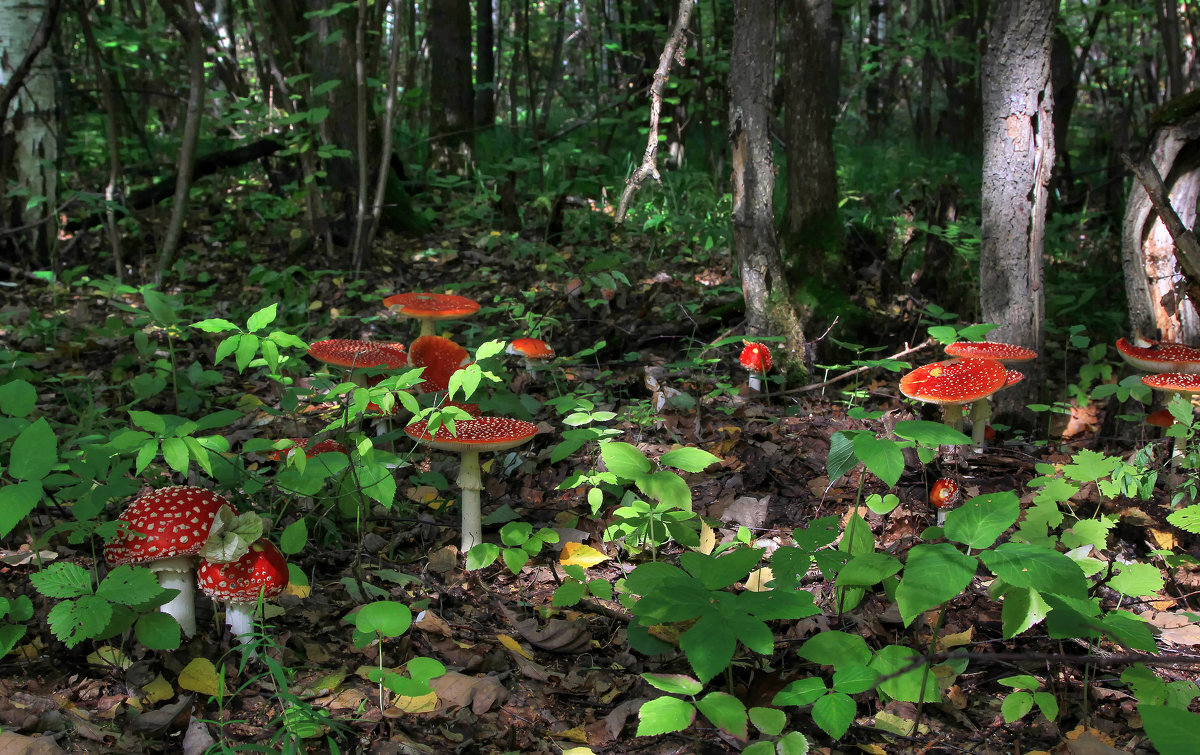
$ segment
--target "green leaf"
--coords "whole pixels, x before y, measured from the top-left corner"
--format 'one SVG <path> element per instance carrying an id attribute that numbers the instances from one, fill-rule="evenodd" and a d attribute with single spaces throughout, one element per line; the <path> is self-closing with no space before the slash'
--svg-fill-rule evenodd
<path id="1" fill-rule="evenodd" d="M 781 705 L 802 706 L 810 704 L 826 694 L 827 690 L 824 680 L 819 677 L 805 677 L 790 683 L 777 693 L 771 701 L 771 705 Z"/>
<path id="2" fill-rule="evenodd" d="M 605 465 L 609 471 L 621 478 L 632 480 L 649 472 L 651 468 L 651 464 L 644 454 L 628 443 L 616 441 L 609 441 L 600 443 L 600 453 Z"/>
<path id="3" fill-rule="evenodd" d="M 1003 701 L 1001 707 L 1001 712 L 1006 723 L 1012 723 L 1018 720 L 1024 716 L 1032 709 L 1034 702 L 1033 695 L 1028 692 L 1022 691 L 1015 691 L 1006 696 Z"/>
<path id="4" fill-rule="evenodd" d="M 142 286 L 140 290 L 147 309 L 158 323 L 164 325 L 172 325 L 177 321 L 178 316 L 167 297 L 160 292 L 148 286 Z"/>
<path id="5" fill-rule="evenodd" d="M 680 566 L 702 582 L 704 586 L 710 590 L 719 590 L 732 585 L 746 578 L 754 567 L 761 561 L 764 549 L 738 548 L 720 557 L 716 557 L 694 551 L 685 552 L 680 558 Z"/>
<path id="6" fill-rule="evenodd" d="M 786 713 L 776 708 L 755 706 L 749 709 L 748 714 L 750 721 L 758 731 L 768 736 L 777 736 L 782 732 L 787 720 Z"/>
<path id="7" fill-rule="evenodd" d="M 942 446 L 966 445 L 971 443 L 970 437 L 942 423 L 919 420 L 902 420 L 897 422 L 893 433 L 899 437 L 909 439 L 926 446 Z"/>
<path id="8" fill-rule="evenodd" d="M 1049 593 L 1078 598 L 1082 598 L 1087 593 L 1087 582 L 1078 564 L 1065 555 L 1050 548 L 1037 545 L 1010 542 L 1001 544 L 994 549 L 980 553 L 982 562 L 999 577 L 1010 584 L 1022 587 L 1030 587 L 1044 594 Z"/>
<path id="9" fill-rule="evenodd" d="M 1037 591 L 1030 588 L 1009 585 L 1005 591 L 1001 613 L 1003 638 L 1009 639 L 1023 632 L 1044 619 L 1051 607 L 1041 598 Z"/>
<path id="10" fill-rule="evenodd" d="M 134 632 L 137 639 L 144 647 L 153 650 L 170 650 L 179 649 L 181 642 L 181 629 L 179 624 L 173 616 L 159 611 L 155 611 L 141 615 L 134 626 Z"/>
<path id="11" fill-rule="evenodd" d="M 363 606 L 352 618 L 357 628 L 362 632 L 375 633 L 383 637 L 390 638 L 398 637 L 404 634 L 412 624 L 412 615 L 410 609 L 404 604 L 393 601 L 376 601 Z"/>
<path id="12" fill-rule="evenodd" d="M 1052 721 L 1056 719 L 1059 710 L 1057 701 L 1053 694 L 1044 691 L 1034 692 L 1034 699 L 1042 713 L 1048 720 Z"/>
<path id="13" fill-rule="evenodd" d="M 30 580 L 39 593 L 49 598 L 71 598 L 93 594 L 93 586 L 90 572 L 75 564 L 66 562 L 59 562 L 30 575 Z"/>
<path id="14" fill-rule="evenodd" d="M 965 589 L 974 575 L 977 564 L 977 559 L 961 553 L 948 543 L 916 545 L 909 552 L 902 579 L 896 591 L 896 600 L 905 626 L 911 623 L 916 616 L 957 596 Z"/>
<path id="15" fill-rule="evenodd" d="M 26 518 L 42 499 L 44 492 L 41 482 L 36 480 L 0 485 L 0 538 L 6 537 L 16 525 Z"/>
<path id="16" fill-rule="evenodd" d="M 837 431 L 830 437 L 830 449 L 827 456 L 826 465 L 828 480 L 832 483 L 854 467 L 859 461 L 855 454 L 852 436 L 845 431 Z"/>
<path id="17" fill-rule="evenodd" d="M 527 552 L 519 548 L 506 548 L 501 551 L 503 559 L 510 572 L 515 575 L 520 573 L 524 566 L 528 563 L 530 556 Z"/>
<path id="18" fill-rule="evenodd" d="M 0 413 L 12 417 L 26 417 L 32 412 L 36 405 L 37 395 L 35 388 L 28 382 L 22 379 L 15 379 L 0 386 Z"/>
<path id="19" fill-rule="evenodd" d="M 475 360 L 479 362 L 500 354 L 504 352 L 506 348 L 506 342 L 502 340 L 491 340 L 482 344 L 476 349 L 475 356 Z"/>
<path id="20" fill-rule="evenodd" d="M 152 439 L 145 442 L 138 450 L 135 460 L 135 472 L 139 474 L 157 457 L 159 450 L 159 444 L 157 440 Z"/>
<path id="21" fill-rule="evenodd" d="M 689 473 L 700 473 L 713 464 L 720 462 L 720 458 L 709 452 L 695 447 L 682 447 L 663 454 L 659 459 L 660 464 L 676 468 Z"/>
<path id="22" fill-rule="evenodd" d="M 587 587 L 581 582 L 570 580 L 560 585 L 554 592 L 552 598 L 551 605 L 555 607 L 567 607 L 577 604 L 582 598 Z"/>
<path id="23" fill-rule="evenodd" d="M 90 595 L 86 595 L 73 600 L 65 600 L 55 604 L 48 614 L 48 622 L 54 635 L 62 641 L 68 648 L 72 648 L 83 640 L 97 636 L 106 628 L 113 613 L 112 605 L 106 600 Z"/>
<path id="24" fill-rule="evenodd" d="M 17 644 L 24 636 L 26 631 L 26 627 L 22 625 L 12 624 L 0 624 L 0 660 L 15 648 Z"/>
<path id="25" fill-rule="evenodd" d="M 169 467 L 182 475 L 186 475 L 190 462 L 190 455 L 186 445 L 181 438 L 171 437 L 162 440 L 161 446 L 163 457 Z"/>
<path id="26" fill-rule="evenodd" d="M 878 651 L 872 659 L 869 666 L 878 672 L 883 679 L 878 686 L 881 691 L 894 699 L 906 702 L 918 702 L 923 693 L 925 702 L 939 702 L 940 696 L 937 685 L 937 675 L 930 671 L 927 664 L 916 663 L 922 656 L 910 648 L 897 645 L 888 645 Z M 893 675 L 907 668 L 913 669 L 898 675 Z"/>
<path id="27" fill-rule="evenodd" d="M 802 644 L 797 652 L 803 658 L 820 665 L 829 665 L 836 669 L 850 665 L 864 665 L 870 662 L 872 654 L 863 637 L 835 630 L 830 630 L 813 635 Z"/>
<path id="28" fill-rule="evenodd" d="M 1200 715 L 1185 710 L 1169 707 L 1139 704 L 1137 709 L 1142 721 L 1144 730 L 1159 753 L 1181 754 L 1195 751 L 1196 745 L 1200 738 Z"/>
<path id="29" fill-rule="evenodd" d="M 220 318 L 210 318 L 192 324 L 191 326 L 205 332 L 214 333 L 224 332 L 232 330 L 236 331 L 238 328 L 235 324 L 227 320 Z"/>
<path id="30" fill-rule="evenodd" d="M 810 744 L 805 736 L 799 732 L 792 731 L 786 734 L 776 742 L 774 751 L 769 751 L 770 755 L 808 755 L 810 748 Z"/>
<path id="31" fill-rule="evenodd" d="M 1089 449 L 1081 449 L 1073 456 L 1073 464 L 1063 465 L 1063 472 L 1067 477 L 1076 482 L 1088 482 L 1109 476 L 1121 462 L 1120 457 L 1108 456 Z"/>
<path id="32" fill-rule="evenodd" d="M 160 435 L 166 432 L 166 422 L 163 417 L 153 412 L 134 410 L 129 410 L 128 414 L 132 423 L 152 434 L 156 435 Z"/>
<path id="33" fill-rule="evenodd" d="M 105 577 L 96 589 L 96 594 L 113 603 L 132 606 L 151 600 L 164 591 L 156 577 L 148 568 L 122 565 L 114 568 Z"/>
<path id="34" fill-rule="evenodd" d="M 706 682 L 725 669 L 732 661 L 737 643 L 736 638 L 731 629 L 721 618 L 713 614 L 708 614 L 700 617 L 693 626 L 681 635 L 679 639 L 680 646 L 700 681 Z"/>
<path id="35" fill-rule="evenodd" d="M 279 546 L 282 553 L 286 555 L 292 555 L 300 552 L 307 543 L 308 533 L 306 519 L 300 518 L 286 527 L 281 534 Z"/>
<path id="36" fill-rule="evenodd" d="M 737 698 L 725 692 L 714 691 L 697 701 L 696 707 L 710 722 L 723 731 L 738 740 L 744 741 L 748 738 L 747 715 L 745 705 Z"/>
<path id="37" fill-rule="evenodd" d="M 833 739 L 840 739 L 846 732 L 853 721 L 856 710 L 856 705 L 853 699 L 844 693 L 832 692 L 817 700 L 813 706 L 812 713 L 813 721 Z"/>
<path id="38" fill-rule="evenodd" d="M 635 479 L 636 486 L 644 495 L 653 500 L 686 511 L 692 511 L 692 497 L 690 488 L 682 478 L 674 472 L 666 470 L 661 470 L 651 474 L 638 475 Z"/>
<path id="39" fill-rule="evenodd" d="M 224 359 L 235 352 L 239 345 L 242 337 L 242 334 L 236 334 L 223 339 L 218 345 L 215 351 L 214 358 L 214 364 L 219 364 Z"/>
<path id="40" fill-rule="evenodd" d="M 669 696 L 663 696 L 644 703 L 639 710 L 638 715 L 639 721 L 635 736 L 651 736 L 681 731 L 687 728 L 695 720 L 695 708 L 688 702 Z"/>
<path id="41" fill-rule="evenodd" d="M 837 584 L 841 586 L 869 586 L 879 583 L 884 579 L 901 571 L 902 565 L 898 559 L 885 553 L 875 552 L 860 555 L 854 557 L 837 572 Z"/>
<path id="42" fill-rule="evenodd" d="M 275 320 L 277 313 L 278 303 L 273 303 L 252 314 L 247 321 L 247 332 L 254 333 L 264 328 Z"/>
<path id="43" fill-rule="evenodd" d="M 848 694 L 857 694 L 868 691 L 874 688 L 879 678 L 879 674 L 876 670 L 864 665 L 852 665 L 843 667 L 835 671 L 832 681 L 832 687 L 836 691 Z"/>
<path id="44" fill-rule="evenodd" d="M 948 540 L 962 543 L 974 549 L 989 548 L 997 538 L 1016 522 L 1020 514 L 1020 501 L 1013 491 L 1002 491 L 974 497 L 947 513 L 945 519 L 945 535 Z"/>
<path id="45" fill-rule="evenodd" d="M 1022 689 L 1031 691 L 1039 689 L 1041 684 L 1034 676 L 1027 674 L 1019 674 L 998 679 L 997 683 L 1016 689 Z"/>
<path id="46" fill-rule="evenodd" d="M 1147 597 L 1155 595 L 1164 588 L 1164 578 L 1159 568 L 1147 563 L 1136 562 L 1129 564 L 1121 564 L 1119 573 L 1108 582 L 1109 586 L 1123 595 L 1130 597 Z"/>
<path id="47" fill-rule="evenodd" d="M 258 351 L 259 337 L 251 334 L 243 334 L 240 338 L 236 349 L 234 353 L 235 361 L 239 373 L 243 371 L 250 363 L 254 358 Z"/>
<path id="48" fill-rule="evenodd" d="M 15 439 L 11 448 L 8 472 L 14 478 L 27 481 L 40 480 L 47 476 L 58 460 L 58 449 L 57 438 L 44 417 L 40 417 L 28 426 Z"/>
<path id="49" fill-rule="evenodd" d="M 899 444 L 895 441 L 877 438 L 869 433 L 860 433 L 853 440 L 854 453 L 874 475 L 891 487 L 897 483 L 904 468 L 904 458 Z"/>
<path id="50" fill-rule="evenodd" d="M 499 546 L 492 543 L 479 543 L 471 548 L 467 553 L 466 566 L 467 570 L 476 570 L 487 567 L 495 561 L 499 556 L 501 552 Z"/>
<path id="51" fill-rule="evenodd" d="M 1194 534 L 1200 533 L 1200 504 L 1193 504 L 1176 511 L 1167 516 L 1167 521 L 1174 526 Z M 0 530 L 0 536 L 4 532 Z"/>
<path id="52" fill-rule="evenodd" d="M 700 682 L 689 676 L 680 674 L 660 674 L 647 672 L 641 674 L 642 678 L 655 688 L 668 693 L 692 696 L 699 694 L 704 687 Z"/>

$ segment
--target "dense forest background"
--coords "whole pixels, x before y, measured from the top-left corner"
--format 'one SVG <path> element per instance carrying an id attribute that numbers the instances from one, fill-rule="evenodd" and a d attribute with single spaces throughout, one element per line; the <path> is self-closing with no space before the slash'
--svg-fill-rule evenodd
<path id="1" fill-rule="evenodd" d="M 0 0 L 0 750 L 441 752 L 806 752 L 811 748 L 1189 752 L 1200 735 L 1195 645 L 1200 644 L 1200 426 L 1182 395 L 1152 392 L 1115 354 L 1117 338 L 1200 345 L 1200 247 L 1193 232 L 1200 198 L 1200 4 L 1183 0 L 203 0 Z M 127 500 L 179 484 L 220 491 L 230 505 L 208 533 L 205 554 L 220 564 L 269 547 L 288 557 L 289 588 L 238 644 L 214 618 L 235 608 L 198 597 L 199 631 L 159 610 L 175 594 L 145 568 L 104 562 Z M 962 417 L 903 399 L 896 380 L 953 341 L 987 338 L 1036 350 L 964 436 Z M 423 444 L 482 413 L 529 421 L 526 446 L 461 458 Z M 387 297 L 409 291 L 463 294 L 482 306 L 423 335 Z M 316 364 L 310 345 L 331 338 L 371 341 L 424 371 Z M 517 338 L 545 339 L 558 355 L 542 366 L 504 349 Z M 429 338 L 458 352 L 446 370 L 417 358 Z M 771 347 L 775 360 L 742 370 L 738 355 Z M 483 543 L 466 512 L 484 493 Z M 1143 422 L 1163 407 L 1165 434 Z"/>

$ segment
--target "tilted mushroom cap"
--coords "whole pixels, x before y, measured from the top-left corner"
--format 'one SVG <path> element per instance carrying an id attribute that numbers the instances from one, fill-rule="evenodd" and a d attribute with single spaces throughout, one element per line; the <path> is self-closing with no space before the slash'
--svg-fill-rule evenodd
<path id="1" fill-rule="evenodd" d="M 217 511 L 223 506 L 228 506 L 236 514 L 236 510 L 223 496 L 204 488 L 185 486 L 173 486 L 157 490 L 136 499 L 122 513 L 119 518 L 127 524 L 128 532 L 122 531 L 111 541 L 104 546 L 104 557 L 110 565 L 136 564 L 197 554 L 208 538 Z"/>
<path id="2" fill-rule="evenodd" d="M 999 361 L 976 359 L 961 359 L 938 362 L 920 367 L 903 376 L 900 381 L 900 390 L 907 397 L 926 402 L 948 405 L 957 405 L 971 402 L 987 397 L 1006 384 L 1007 371 Z"/>
<path id="3" fill-rule="evenodd" d="M 1036 351 L 1015 345 L 1004 343 L 984 341 L 980 342 L 956 342 L 945 347 L 946 354 L 953 357 L 995 360 L 1005 363 L 1031 360 L 1037 357 Z"/>
<path id="4" fill-rule="evenodd" d="M 311 344 L 308 351 L 309 355 L 322 362 L 335 366 L 355 369 L 382 368 L 390 370 L 400 369 L 409 366 L 409 358 L 401 345 L 348 339 L 328 339 Z"/>
<path id="5" fill-rule="evenodd" d="M 1006 369 L 1006 378 L 1004 387 L 1009 387 L 1017 384 L 1021 382 L 1025 379 L 1024 373 L 1013 369 Z"/>
<path id="6" fill-rule="evenodd" d="M 450 294 L 426 293 L 417 293 L 413 292 L 389 296 L 383 300 L 384 306 L 401 315 L 429 321 L 456 319 L 474 314 L 480 307 L 479 303 L 466 297 Z"/>
<path id="7" fill-rule="evenodd" d="M 1200 393 L 1200 374 L 1182 373 L 1161 373 L 1142 377 L 1141 382 L 1154 389 L 1182 394 L 1191 394 Z"/>
<path id="8" fill-rule="evenodd" d="M 546 342 L 538 339 L 522 337 L 512 340 L 506 349 L 507 354 L 524 357 L 528 360 L 548 360 L 556 356 L 553 348 Z"/>
<path id="9" fill-rule="evenodd" d="M 949 478 L 940 478 L 935 483 L 930 492 L 930 501 L 936 508 L 942 508 L 955 502 L 959 493 L 959 488 L 957 484 Z"/>
<path id="10" fill-rule="evenodd" d="M 1159 427 L 1168 427 L 1174 424 L 1176 421 L 1173 415 L 1166 409 L 1159 409 L 1149 414 L 1144 422 L 1149 425 Z"/>
<path id="11" fill-rule="evenodd" d="M 770 370 L 772 363 L 771 351 L 764 344 L 743 340 L 744 346 L 739 358 L 741 366 L 752 371 L 765 373 Z"/>
<path id="12" fill-rule="evenodd" d="M 288 568 L 285 558 L 274 544 L 264 538 L 253 543 L 248 552 L 239 559 L 229 563 L 214 563 L 203 559 L 197 571 L 198 587 L 207 595 L 216 600 L 238 603 L 250 603 L 257 602 L 260 592 L 265 599 L 281 593 L 289 581 Z"/>
<path id="13" fill-rule="evenodd" d="M 1200 349 L 1180 344 L 1157 342 L 1145 347 L 1136 346 L 1123 337 L 1116 342 L 1116 348 L 1123 359 L 1132 366 L 1143 371 L 1157 373 L 1200 373 Z"/>
<path id="14" fill-rule="evenodd" d="M 455 423 L 456 434 L 452 435 L 447 427 L 442 425 L 432 437 L 427 431 L 427 421 L 421 420 L 406 427 L 404 432 L 419 442 L 439 450 L 452 451 L 493 451 L 504 450 L 521 445 L 530 440 L 538 433 L 537 425 L 517 419 L 500 417 L 481 417 L 471 420 L 460 420 Z"/>
<path id="15" fill-rule="evenodd" d="M 418 389 L 423 392 L 447 391 L 450 377 L 454 372 L 470 364 L 471 357 L 467 350 L 447 338 L 434 335 L 419 336 L 412 344 L 410 354 L 412 367 L 424 367 L 423 382 L 418 385 Z"/>

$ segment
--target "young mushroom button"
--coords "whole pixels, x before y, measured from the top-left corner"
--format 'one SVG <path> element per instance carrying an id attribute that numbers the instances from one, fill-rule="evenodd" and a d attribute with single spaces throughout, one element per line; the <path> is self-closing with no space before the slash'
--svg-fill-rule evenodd
<path id="1" fill-rule="evenodd" d="M 199 589 L 212 599 L 226 602 L 226 622 L 232 633 L 243 644 L 248 643 L 253 627 L 254 612 L 260 598 L 264 600 L 280 594 L 287 585 L 289 578 L 286 560 L 276 546 L 268 540 L 260 539 L 251 545 L 249 551 L 238 560 L 228 563 L 216 563 L 202 560 L 197 573 Z"/>
<path id="2" fill-rule="evenodd" d="M 770 350 L 764 344 L 743 340 L 744 347 L 739 358 L 739 364 L 750 372 L 749 383 L 749 388 L 753 390 L 761 390 L 762 386 L 761 380 L 770 369 L 772 365 L 772 358 Z"/>
<path id="3" fill-rule="evenodd" d="M 224 506 L 237 513 L 235 508 L 222 496 L 212 491 L 197 487 L 172 486 L 160 489 L 136 499 L 121 513 L 120 518 L 127 526 L 103 548 L 105 560 L 112 566 L 145 564 L 156 575 L 162 587 L 179 591 L 177 596 L 161 607 L 161 611 L 175 617 L 186 637 L 194 636 L 196 630 L 193 579 L 196 556 L 207 540 L 218 511 Z"/>
<path id="4" fill-rule="evenodd" d="M 434 435 L 427 432 L 427 422 L 423 420 L 409 425 L 404 431 L 418 442 L 436 449 L 460 453 L 461 459 L 457 482 L 462 492 L 462 528 L 461 551 L 465 553 L 482 541 L 481 510 L 480 493 L 483 487 L 480 475 L 479 452 L 506 450 L 526 443 L 538 433 L 535 424 L 516 419 L 497 417 L 480 417 L 475 419 L 456 421 L 454 435 L 444 426 L 439 427 Z"/>
<path id="5" fill-rule="evenodd" d="M 468 316 L 478 311 L 480 307 L 479 303 L 466 297 L 451 294 L 421 293 L 414 292 L 389 296 L 383 300 L 384 306 L 402 316 L 415 318 L 421 321 L 420 336 L 433 335 L 436 321 L 457 319 Z"/>

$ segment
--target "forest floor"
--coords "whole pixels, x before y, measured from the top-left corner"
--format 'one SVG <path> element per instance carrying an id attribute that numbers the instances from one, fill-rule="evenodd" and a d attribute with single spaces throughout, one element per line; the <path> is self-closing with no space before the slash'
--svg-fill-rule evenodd
<path id="1" fill-rule="evenodd" d="M 500 562 L 478 572 L 465 571 L 457 554 L 457 513 L 423 506 L 420 492 L 400 481 L 407 507 L 374 516 L 361 543 L 350 535 L 331 553 L 309 548 L 291 558 L 311 577 L 310 595 L 285 595 L 271 623 L 292 694 L 328 717 L 304 742 L 308 751 L 358 751 L 376 753 L 557 753 L 584 746 L 596 753 L 736 753 L 744 746 L 701 719 L 681 734 L 636 738 L 638 704 L 659 694 L 639 677 L 640 672 L 692 673 L 682 653 L 640 657 L 625 642 L 629 614 L 617 603 L 594 599 L 565 611 L 548 609 L 562 571 L 540 557 L 514 577 Z M 965 453 L 954 467 L 925 472 L 911 460 L 894 490 L 856 469 L 831 483 L 825 473 L 831 433 L 868 426 L 847 416 L 842 390 L 857 384 L 871 407 L 906 417 L 893 374 L 874 369 L 814 391 L 772 383 L 769 395 L 748 391 L 732 345 L 705 355 L 720 360 L 681 370 L 679 346 L 712 343 L 739 331 L 713 288 L 733 287 L 726 271 L 657 263 L 626 272 L 632 285 L 606 298 L 595 291 L 576 297 L 522 260 L 478 250 L 468 239 L 442 238 L 407 246 L 442 248 L 440 255 L 376 260 L 382 275 L 404 268 L 406 288 L 425 291 L 454 281 L 480 281 L 457 292 L 519 299 L 519 291 L 542 290 L 551 303 L 533 306 L 561 321 L 553 336 L 560 356 L 606 341 L 597 355 L 531 376 L 516 371 L 517 389 L 543 399 L 590 382 L 622 418 L 611 425 L 652 458 L 678 444 L 702 447 L 722 459 L 720 465 L 688 477 L 695 506 L 727 541 L 743 526 L 763 548 L 789 543 L 792 530 L 822 515 L 846 516 L 867 493 L 895 493 L 901 505 L 885 517 L 859 506 L 882 550 L 900 552 L 937 518 L 926 491 L 937 473 L 958 476 L 967 495 L 1012 489 L 1028 502 L 1035 462 L 1066 463 L 1074 450 L 1133 451 L 1134 442 L 1098 436 L 1098 422 L 1081 411 L 1069 433 L 1039 446 L 998 439 L 986 453 Z M 29 594 L 38 610 L 18 656 L 0 659 L 0 753 L 53 752 L 50 739 L 69 752 L 202 752 L 208 749 L 282 748 L 280 690 L 256 662 L 242 669 L 206 598 L 202 599 L 200 635 L 173 654 L 148 652 L 126 637 L 120 663 L 87 641 L 69 651 L 45 629 L 50 602 L 33 591 L 28 578 L 36 568 L 27 545 L 0 551 L 0 595 Z M 1035 630 L 1004 641 L 998 606 L 978 583 L 950 605 L 937 635 L 973 652 L 970 667 L 946 685 L 945 702 L 918 706 L 860 695 L 857 720 L 843 740 L 832 742 L 813 724 L 807 710 L 789 709 L 789 729 L 802 731 L 820 752 L 1054 752 L 1074 755 L 1153 751 L 1136 724 L 1135 698 L 1114 683 L 1120 665 L 1056 662 L 1055 657 L 1120 652 L 1115 647 L 1064 645 Z M 749 706 L 767 704 L 798 673 L 798 644 L 815 633 L 836 628 L 861 635 L 873 646 L 898 643 L 926 652 L 933 627 L 922 619 L 907 628 L 880 592 L 841 616 L 832 610 L 832 587 L 818 578 L 807 586 L 826 613 L 796 623 L 774 622 L 776 653 L 768 658 L 740 650 L 726 689 Z M 505 504 L 536 526 L 573 527 L 611 559 L 589 569 L 589 577 L 615 580 L 630 568 L 615 545 L 601 540 L 604 522 L 591 516 L 581 489 L 557 489 L 585 460 L 548 463 L 561 419 L 547 407 L 536 418 L 545 428 L 514 469 L 488 476 L 484 511 Z M 405 603 L 428 599 L 428 607 L 407 635 L 384 643 L 384 663 L 394 667 L 413 655 L 438 659 L 454 672 L 435 682 L 438 706 L 430 712 L 406 712 L 408 701 L 390 696 L 380 708 L 380 688 L 365 677 L 380 661 L 378 645 L 356 650 L 345 615 L 362 601 L 360 576 L 380 594 Z M 1169 493 L 1161 483 L 1154 501 L 1109 500 L 1087 486 L 1073 501 L 1077 506 L 1120 515 L 1112 550 L 1139 554 L 1156 547 Z M 999 709 L 1006 689 L 995 680 L 1022 672 L 1045 678 L 1061 709 L 1053 722 L 1035 712 L 1006 725 Z M 225 668 L 223 695 L 179 690 L 179 672 L 192 658 L 212 658 Z M 114 351 L 89 341 L 61 345 L 62 372 L 105 373 Z M 308 332 L 305 337 L 383 337 L 385 327 L 406 333 L 409 323 L 384 319 L 368 323 L 347 317 L 331 332 Z M 368 306 L 323 277 L 309 297 L 346 315 L 364 314 Z M 877 329 L 884 355 L 925 337 L 903 315 Z M 52 541 L 40 557 L 92 565 L 96 545 Z M 37 283 L 21 286 L 20 303 L 34 313 L 61 309 Z M 697 399 L 687 410 L 642 411 L 673 389 Z M 1162 653 L 1196 648 L 1195 626 L 1161 637 Z M 65 303 L 98 322 L 113 311 L 96 299 Z M 920 713 L 922 729 L 911 737 L 888 732 L 881 722 L 911 720 Z M 456 462 L 418 451 L 415 460 L 453 477 Z M 245 298 L 244 280 L 212 272 L 230 299 Z M 215 389 L 227 396 L 250 390 L 225 362 L 229 381 Z M 511 331 L 505 312 L 484 309 L 481 321 Z M 1180 592 L 1195 594 L 1196 573 L 1173 574 Z M 1150 615 L 1172 601 L 1165 599 L 1123 606 Z M 931 346 L 909 358 L 915 365 L 942 358 Z M 263 438 L 296 433 L 269 425 L 253 428 Z M 1194 679 L 1194 670 L 1163 668 L 1166 679 Z M 171 686 L 157 697 L 149 692 L 160 675 Z M 818 363 L 836 361 L 818 345 Z M 721 380 L 736 386 L 710 397 Z M 1181 548 L 1198 554 L 1195 537 Z"/>

